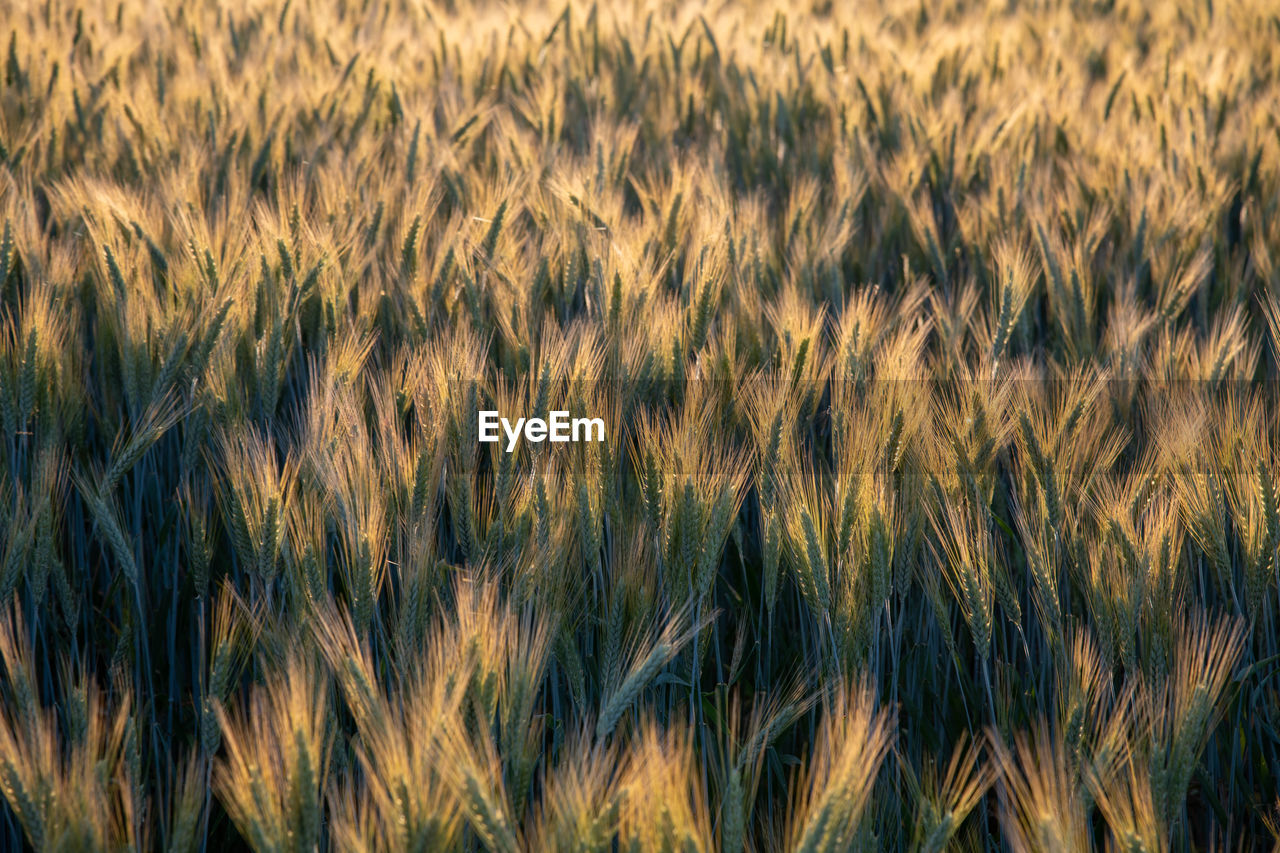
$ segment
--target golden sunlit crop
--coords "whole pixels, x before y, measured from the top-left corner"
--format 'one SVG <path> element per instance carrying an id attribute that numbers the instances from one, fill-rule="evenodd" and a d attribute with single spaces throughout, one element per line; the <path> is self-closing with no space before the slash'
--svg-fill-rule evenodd
<path id="1" fill-rule="evenodd" d="M 1022 851 L 1270 849 L 1280 812 L 1280 7 L 1269 0 L 902 0 L 491 2 L 484 0 L 0 0 L 0 518 L 0 849 L 220 851 Z M 591 440 L 543 440 L 557 422 L 590 424 Z"/>

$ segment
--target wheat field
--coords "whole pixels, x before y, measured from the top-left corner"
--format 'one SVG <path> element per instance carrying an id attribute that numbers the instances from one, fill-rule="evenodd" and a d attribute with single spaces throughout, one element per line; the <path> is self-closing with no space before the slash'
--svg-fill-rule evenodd
<path id="1" fill-rule="evenodd" d="M 0 673 L 0 849 L 220 851 L 1158 851 L 1275 849 L 1280 818 L 1280 8 L 1268 0 L 805 0 L 769 2 L 393 0 L 0 0 Z M 603 442 L 481 442 L 478 413 L 601 418 Z"/>

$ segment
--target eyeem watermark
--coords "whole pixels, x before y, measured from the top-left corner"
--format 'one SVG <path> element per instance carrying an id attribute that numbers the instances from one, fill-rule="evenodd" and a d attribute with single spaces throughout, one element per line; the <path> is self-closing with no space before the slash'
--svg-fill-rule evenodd
<path id="1" fill-rule="evenodd" d="M 478 432 L 480 442 L 498 442 L 501 438 L 498 428 L 507 438 L 506 452 L 513 452 L 521 436 L 529 442 L 540 443 L 548 439 L 553 442 L 603 442 L 605 438 L 605 424 L 602 418 L 570 418 L 568 411 L 551 411 L 549 419 L 537 418 L 519 418 L 513 423 L 494 410 L 483 410 L 478 412 Z"/>

